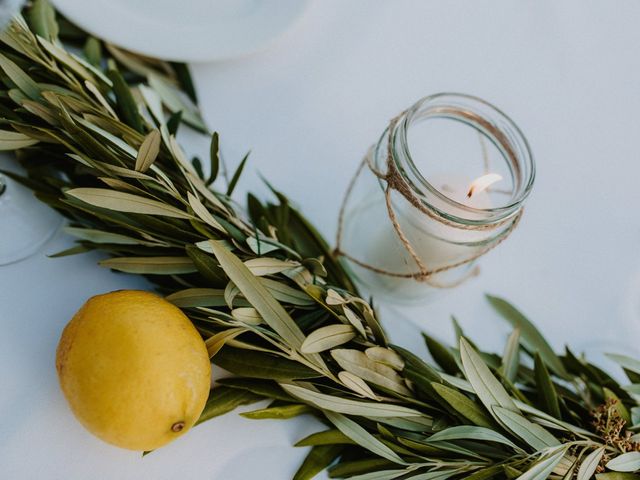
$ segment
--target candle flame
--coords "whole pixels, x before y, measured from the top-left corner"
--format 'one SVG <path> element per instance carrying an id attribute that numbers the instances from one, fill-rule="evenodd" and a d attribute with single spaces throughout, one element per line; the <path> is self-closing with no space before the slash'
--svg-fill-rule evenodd
<path id="1" fill-rule="evenodd" d="M 475 194 L 479 193 L 486 190 L 493 184 L 504 179 L 501 175 L 495 173 L 491 173 L 479 177 L 470 183 L 469 189 L 467 193 L 467 197 L 470 198 Z"/>

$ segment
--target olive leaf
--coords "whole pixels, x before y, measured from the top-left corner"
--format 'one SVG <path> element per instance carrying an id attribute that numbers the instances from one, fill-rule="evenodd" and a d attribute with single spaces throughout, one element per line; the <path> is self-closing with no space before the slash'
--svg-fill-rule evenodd
<path id="1" fill-rule="evenodd" d="M 562 459 L 565 453 L 565 449 L 559 449 L 558 451 L 547 457 L 541 460 L 523 474 L 519 476 L 517 480 L 546 480 L 553 471 L 554 469 Z"/>
<path id="2" fill-rule="evenodd" d="M 228 330 L 224 330 L 206 339 L 205 343 L 210 358 L 214 357 L 226 343 L 241 334 L 247 331 L 247 328 L 238 327 L 236 328 L 232 328 Z"/>
<path id="3" fill-rule="evenodd" d="M 593 476 L 605 452 L 605 447 L 601 447 L 594 450 L 588 455 L 582 461 L 578 470 L 576 480 L 590 480 Z"/>
<path id="4" fill-rule="evenodd" d="M 640 452 L 635 451 L 631 452 L 624 453 L 614 458 L 607 462 L 606 467 L 611 470 L 618 472 L 635 472 L 640 470 Z"/>
<path id="5" fill-rule="evenodd" d="M 240 415 L 246 418 L 255 419 L 286 419 L 296 417 L 300 415 L 313 412 L 314 410 L 308 406 L 303 404 L 290 404 L 292 405 L 287 405 L 272 407 L 241 413 Z"/>
<path id="6" fill-rule="evenodd" d="M 391 368 L 383 364 L 374 361 L 367 357 L 365 353 L 354 349 L 332 349 L 331 355 L 341 368 L 361 378 L 366 381 L 393 391 L 403 395 L 410 395 L 410 392 L 403 382 L 399 374 Z"/>
<path id="7" fill-rule="evenodd" d="M 32 138 L 24 134 L 12 131 L 0 130 L 0 151 L 11 151 L 31 146 L 37 144 L 38 140 Z"/>
<path id="8" fill-rule="evenodd" d="M 161 139 L 159 130 L 153 130 L 146 135 L 138 151 L 135 166 L 135 170 L 141 172 L 146 172 L 154 162 L 160 150 L 160 143 Z"/>
<path id="9" fill-rule="evenodd" d="M 520 438 L 537 451 L 550 447 L 558 446 L 561 443 L 554 436 L 542 427 L 528 420 L 520 414 L 509 409 L 498 406 L 493 406 L 492 411 L 500 423 L 504 425 L 507 429 Z"/>
<path id="10" fill-rule="evenodd" d="M 518 413 L 518 409 L 512 399 L 502 385 L 491 372 L 482 359 L 464 337 L 460 338 L 460 354 L 465 376 L 472 386 L 479 399 L 485 406 L 489 412 L 493 412 L 493 406 L 499 406 Z"/>
<path id="11" fill-rule="evenodd" d="M 453 409 L 458 413 L 476 425 L 490 428 L 494 425 L 490 417 L 486 415 L 485 411 L 473 401 L 463 394 L 452 388 L 435 382 L 430 385 L 444 401 Z"/>
<path id="12" fill-rule="evenodd" d="M 305 458 L 302 464 L 293 476 L 293 480 L 309 480 L 311 479 L 328 466 L 339 456 L 343 448 L 339 445 L 318 445 L 313 447 Z"/>
<path id="13" fill-rule="evenodd" d="M 520 328 L 522 341 L 530 351 L 538 352 L 547 365 L 558 375 L 566 379 L 570 377 L 561 361 L 547 342 L 532 323 L 521 313 L 514 307 L 503 299 L 494 296 L 486 295 L 489 302 L 498 313 L 515 328 Z"/>
<path id="14" fill-rule="evenodd" d="M 429 442 L 436 442 L 458 440 L 472 440 L 485 441 L 503 444 L 508 446 L 518 451 L 522 451 L 519 447 L 501 434 L 489 428 L 477 426 L 455 426 L 435 433 L 429 438 Z"/>
<path id="15" fill-rule="evenodd" d="M 214 388 L 211 392 L 203 410 L 196 424 L 196 425 L 213 418 L 224 414 L 233 410 L 239 406 L 251 404 L 263 399 L 264 397 L 248 391 L 235 389 L 223 386 L 219 386 Z"/>
<path id="16" fill-rule="evenodd" d="M 170 257 L 116 257 L 98 262 L 101 266 L 128 273 L 160 275 L 192 273 L 198 271 L 189 257 Z"/>
<path id="17" fill-rule="evenodd" d="M 506 344 L 502 359 L 500 370 L 502 374 L 508 381 L 513 382 L 516 378 L 520 362 L 520 340 L 521 332 L 519 328 L 515 328 L 510 335 Z"/>
<path id="18" fill-rule="evenodd" d="M 316 406 L 320 409 L 349 415 L 358 415 L 367 417 L 386 418 L 410 418 L 423 416 L 419 411 L 401 406 L 379 402 L 368 402 L 337 397 L 313 391 L 297 385 L 289 384 L 281 384 L 282 388 L 294 397 Z"/>
<path id="19" fill-rule="evenodd" d="M 544 363 L 539 354 L 536 353 L 535 357 L 535 365 L 534 370 L 537 384 L 539 385 L 540 393 L 542 397 L 544 409 L 545 411 L 556 418 L 561 418 L 561 414 L 557 392 Z"/>
<path id="20" fill-rule="evenodd" d="M 387 446 L 376 438 L 355 422 L 340 414 L 330 411 L 325 411 L 325 415 L 329 421 L 335 425 L 342 433 L 364 448 L 383 458 L 399 464 L 405 464 L 406 462 Z"/>
<path id="21" fill-rule="evenodd" d="M 68 190 L 64 194 L 75 198 L 91 205 L 121 212 L 136 213 L 150 215 L 157 215 L 178 218 L 183 218 L 188 219 L 192 217 L 189 214 L 167 204 L 151 199 L 128 193 L 106 189 L 96 188 L 77 188 Z"/>
<path id="22" fill-rule="evenodd" d="M 260 352 L 228 347 L 228 346 L 217 353 L 215 361 L 217 365 L 239 376 L 254 378 L 274 380 L 284 380 L 314 378 L 320 376 L 319 373 L 297 362 L 273 355 Z"/>
<path id="23" fill-rule="evenodd" d="M 349 444 L 355 444 L 355 442 L 345 435 L 339 430 L 335 429 L 331 429 L 311 434 L 295 443 L 295 446 L 299 447 L 310 446 L 328 445 Z"/>
<path id="24" fill-rule="evenodd" d="M 353 327 L 349 325 L 337 325 L 328 325 L 314 331 L 306 338 L 301 347 L 302 353 L 318 353 L 346 343 L 355 337 L 356 333 Z"/>

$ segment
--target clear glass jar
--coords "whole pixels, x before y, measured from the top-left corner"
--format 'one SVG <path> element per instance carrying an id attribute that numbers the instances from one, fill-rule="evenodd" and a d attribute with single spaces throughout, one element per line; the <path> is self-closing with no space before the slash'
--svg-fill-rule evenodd
<path id="1" fill-rule="evenodd" d="M 346 195 L 340 217 L 337 252 L 345 258 L 348 268 L 374 295 L 394 301 L 422 300 L 437 290 L 456 286 L 474 273 L 476 260 L 507 237 L 520 219 L 524 202 L 531 190 L 535 175 L 535 165 L 528 143 L 517 125 L 497 108 L 478 98 L 460 94 L 443 93 L 424 98 L 394 119 L 378 141 L 368 152 Z M 499 174 L 503 179 L 483 191 L 472 189 L 473 180 L 488 173 Z"/>

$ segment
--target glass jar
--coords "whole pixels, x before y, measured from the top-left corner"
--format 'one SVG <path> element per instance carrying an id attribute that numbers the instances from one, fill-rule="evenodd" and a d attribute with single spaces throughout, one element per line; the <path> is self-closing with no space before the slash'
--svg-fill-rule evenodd
<path id="1" fill-rule="evenodd" d="M 392 121 L 376 144 L 370 148 L 348 189 L 341 211 L 338 230 L 337 253 L 345 258 L 347 267 L 374 295 L 394 301 L 420 300 L 440 289 L 454 287 L 477 272 L 475 265 L 478 258 L 504 240 L 516 226 L 521 216 L 524 202 L 531 190 L 535 175 L 535 165 L 528 143 L 517 125 L 497 108 L 478 98 L 467 95 L 444 93 L 423 98 Z M 501 179 L 487 188 L 487 183 Z"/>

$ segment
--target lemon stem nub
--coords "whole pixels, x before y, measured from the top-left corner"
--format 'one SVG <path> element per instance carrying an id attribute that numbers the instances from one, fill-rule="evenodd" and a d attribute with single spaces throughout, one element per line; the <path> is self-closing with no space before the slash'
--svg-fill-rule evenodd
<path id="1" fill-rule="evenodd" d="M 179 432 L 184 428 L 185 424 L 183 421 L 179 421 L 179 422 L 174 423 L 171 428 L 172 431 L 177 433 L 178 432 Z"/>

